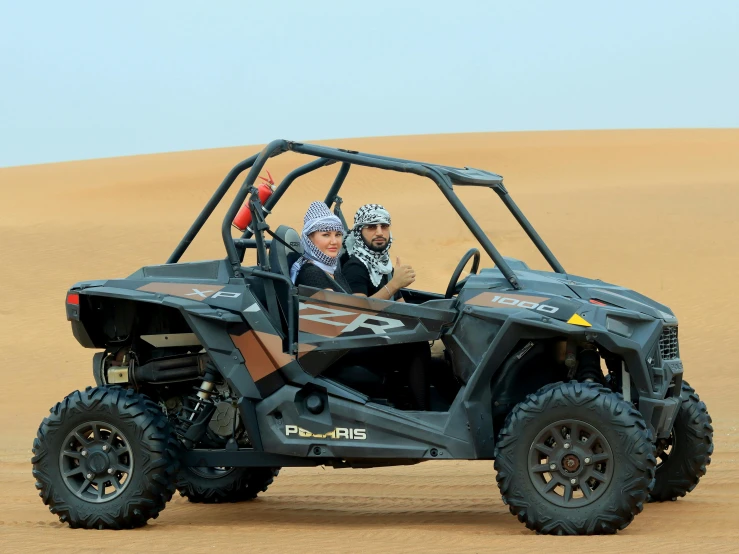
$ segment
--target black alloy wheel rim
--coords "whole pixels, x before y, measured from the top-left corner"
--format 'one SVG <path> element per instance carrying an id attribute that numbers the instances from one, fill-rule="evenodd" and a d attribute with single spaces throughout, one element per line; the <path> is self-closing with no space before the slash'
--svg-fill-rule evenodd
<path id="1" fill-rule="evenodd" d="M 571 419 L 564 419 L 548 425 L 539 433 L 530 446 L 528 464 L 530 478 L 538 492 L 546 499 L 557 506 L 574 508 L 587 505 L 599 499 L 607 489 L 613 477 L 614 459 L 611 448 L 604 436 L 593 426 L 582 421 Z"/>
<path id="2" fill-rule="evenodd" d="M 132 448 L 126 436 L 116 427 L 106 422 L 95 421 L 82 424 L 69 433 L 64 442 L 59 461 L 60 465 L 60 472 L 65 484 L 74 495 L 87 502 L 100 503 L 111 501 L 123 493 L 130 483 L 134 465 Z"/>

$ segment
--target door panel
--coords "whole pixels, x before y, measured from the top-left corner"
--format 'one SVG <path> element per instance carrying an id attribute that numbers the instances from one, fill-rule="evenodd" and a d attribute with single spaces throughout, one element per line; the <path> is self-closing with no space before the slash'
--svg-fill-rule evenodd
<path id="1" fill-rule="evenodd" d="M 433 307 L 380 300 L 307 287 L 299 287 L 299 360 L 310 373 L 316 374 L 339 358 L 349 349 L 435 340 L 439 338 L 444 328 L 454 321 L 457 312 L 453 309 L 454 299 L 447 302 L 434 301 Z"/>

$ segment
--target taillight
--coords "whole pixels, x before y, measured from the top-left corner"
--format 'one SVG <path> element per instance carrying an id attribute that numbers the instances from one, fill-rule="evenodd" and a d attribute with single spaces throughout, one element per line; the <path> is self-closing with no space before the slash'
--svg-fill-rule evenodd
<path id="1" fill-rule="evenodd" d="M 80 300 L 79 293 L 73 292 L 68 292 L 66 298 L 66 313 L 68 321 L 80 321 Z"/>
<path id="2" fill-rule="evenodd" d="M 590 299 L 589 302 L 596 305 L 602 306 L 606 306 L 609 304 L 604 303 L 604 302 L 593 299 Z"/>

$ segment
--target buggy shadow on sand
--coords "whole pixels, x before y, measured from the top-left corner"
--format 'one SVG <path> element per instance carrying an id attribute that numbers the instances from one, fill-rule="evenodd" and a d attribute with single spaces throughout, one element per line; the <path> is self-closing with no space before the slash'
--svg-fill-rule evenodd
<path id="1" fill-rule="evenodd" d="M 494 460 L 499 488 L 512 513 L 531 530 L 554 534 L 609 534 L 626 527 L 647 501 L 675 499 L 693 489 L 711 461 L 712 427 L 705 405 L 683 379 L 676 319 L 669 308 L 623 287 L 567 274 L 505 190 L 501 176 L 482 170 L 437 165 L 281 140 L 233 167 L 165 264 L 143 267 L 127 278 L 79 282 L 67 292 L 66 309 L 75 339 L 84 347 L 101 350 L 93 355 L 94 387 L 71 393 L 43 420 L 34 443 L 33 471 L 43 502 L 71 527 L 120 529 L 141 526 L 159 514 L 176 489 L 192 502 L 231 502 L 253 499 L 270 485 L 281 467 L 328 465 L 341 469 L 414 464 L 430 460 Z M 495 264 L 479 271 L 480 251 L 474 248 L 464 254 L 443 294 L 403 288 L 401 303 L 293 286 L 287 271 L 301 249 L 297 232 L 283 224 L 273 229 L 266 223 L 273 208 L 296 178 L 333 163 L 340 166 L 324 200 L 344 222 L 339 192 L 352 164 L 415 174 L 433 181 Z M 503 201 L 551 267 L 553 272 L 533 270 L 520 260 L 502 257 L 454 192 L 457 186 L 487 187 Z M 408 405 L 407 384 L 397 377 L 391 353 L 397 345 L 435 342 L 441 352 L 428 363 L 430 409 L 419 411 Z M 240 174 L 249 172 L 221 224 L 226 259 L 179 264 L 179 259 Z M 269 158 L 290 151 L 316 158 L 288 174 L 274 191 L 255 188 L 256 179 Z M 335 371 L 357 351 L 386 357 L 389 379 L 363 390 L 361 363 Z M 230 228 L 240 209 L 247 209 L 249 225 L 237 239 Z M 242 266 L 246 249 L 256 249 L 256 266 Z M 471 275 L 459 280 L 471 260 Z"/>

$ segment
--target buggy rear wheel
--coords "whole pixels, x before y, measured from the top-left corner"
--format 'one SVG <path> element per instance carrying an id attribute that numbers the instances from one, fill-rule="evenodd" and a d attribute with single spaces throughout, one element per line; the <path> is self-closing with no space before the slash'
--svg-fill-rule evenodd
<path id="1" fill-rule="evenodd" d="M 252 500 L 261 492 L 265 492 L 279 473 L 280 468 L 270 468 L 258 467 L 254 468 L 238 467 L 220 467 L 216 468 L 200 467 L 183 467 L 178 476 L 177 485 L 180 495 L 195 503 L 219 503 L 236 502 Z"/>
<path id="2" fill-rule="evenodd" d="M 514 407 L 498 437 L 495 455 L 496 478 L 504 501 L 515 516 L 529 528 L 543 534 L 576 535 L 611 534 L 625 528 L 642 509 L 653 481 L 656 462 L 646 425 L 639 413 L 610 390 L 593 383 L 570 382 L 547 386 Z"/>
<path id="3" fill-rule="evenodd" d="M 33 474 L 42 500 L 59 519 L 74 528 L 119 529 L 144 526 L 150 518 L 156 518 L 174 492 L 178 461 L 178 442 L 169 422 L 157 405 L 141 394 L 118 387 L 98 387 L 74 392 L 52 408 L 48 417 L 43 420 L 33 444 Z"/>

